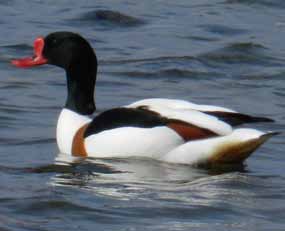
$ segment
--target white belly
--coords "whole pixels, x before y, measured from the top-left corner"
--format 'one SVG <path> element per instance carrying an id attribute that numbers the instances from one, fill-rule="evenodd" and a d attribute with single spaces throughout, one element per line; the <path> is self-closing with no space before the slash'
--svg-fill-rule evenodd
<path id="1" fill-rule="evenodd" d="M 102 157 L 106 158 L 111 157 L 123 157 L 134 156 L 141 157 L 139 156 L 154 158 L 159 159 L 168 152 L 175 148 L 184 143 L 184 140 L 172 130 L 166 127 L 144 128 L 126 127 L 118 128 L 105 131 L 90 136 L 85 139 L 85 145 L 88 155 L 94 157 Z"/>

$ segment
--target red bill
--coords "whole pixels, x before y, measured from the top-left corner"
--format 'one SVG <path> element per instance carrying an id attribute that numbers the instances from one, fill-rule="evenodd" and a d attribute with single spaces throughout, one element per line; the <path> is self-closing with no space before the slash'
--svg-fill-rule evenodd
<path id="1" fill-rule="evenodd" d="M 20 59 L 15 59 L 11 61 L 12 64 L 18 67 L 25 68 L 31 67 L 33 66 L 46 64 L 48 61 L 43 55 L 42 53 L 44 48 L 44 39 L 43 37 L 39 37 L 35 39 L 34 44 L 34 56 L 32 57 L 28 57 Z"/>

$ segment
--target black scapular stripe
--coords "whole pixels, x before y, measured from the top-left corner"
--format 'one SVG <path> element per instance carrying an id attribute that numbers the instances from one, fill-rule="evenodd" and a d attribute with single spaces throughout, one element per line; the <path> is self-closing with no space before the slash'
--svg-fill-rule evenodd
<path id="1" fill-rule="evenodd" d="M 249 123 L 268 122 L 274 122 L 274 120 L 264 117 L 257 117 L 239 113 L 231 112 L 212 111 L 210 112 L 203 112 L 206 113 L 206 114 L 214 116 L 223 121 L 231 125 L 232 126 L 238 126 L 245 123 Z"/>
<path id="2" fill-rule="evenodd" d="M 146 128 L 150 128 L 158 126 L 164 126 L 168 123 L 168 119 L 161 116 L 157 113 L 139 108 L 115 108 L 104 112 L 95 117 L 86 130 L 84 136 L 85 138 L 91 135 L 96 134 L 105 130 L 113 129 L 123 127 L 133 127 Z"/>

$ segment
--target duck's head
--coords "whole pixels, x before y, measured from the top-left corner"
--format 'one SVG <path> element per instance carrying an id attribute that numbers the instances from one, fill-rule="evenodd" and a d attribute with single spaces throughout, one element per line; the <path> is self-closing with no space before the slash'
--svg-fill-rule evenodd
<path id="1" fill-rule="evenodd" d="M 78 34 L 70 32 L 57 32 L 49 34 L 45 37 L 39 37 L 34 40 L 34 56 L 26 58 L 12 60 L 12 64 L 18 67 L 28 68 L 31 67 L 46 64 L 56 65 L 66 70 L 68 94 L 65 107 L 69 109 L 84 115 L 92 114 L 95 110 L 94 91 L 96 81 L 97 67 L 97 59 L 94 51 L 88 42 L 83 37 Z"/>

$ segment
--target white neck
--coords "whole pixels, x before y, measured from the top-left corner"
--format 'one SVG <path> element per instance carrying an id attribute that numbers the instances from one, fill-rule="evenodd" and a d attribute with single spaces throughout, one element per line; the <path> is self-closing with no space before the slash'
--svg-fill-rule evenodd
<path id="1" fill-rule="evenodd" d="M 73 138 L 75 134 L 78 130 L 81 127 L 85 124 L 91 121 L 91 118 L 88 116 L 81 115 L 75 112 L 68 109 L 64 108 L 61 112 L 58 119 L 57 128 L 57 132 L 56 136 L 57 138 L 57 142 L 60 153 L 68 154 L 72 154 L 72 146 Z"/>

